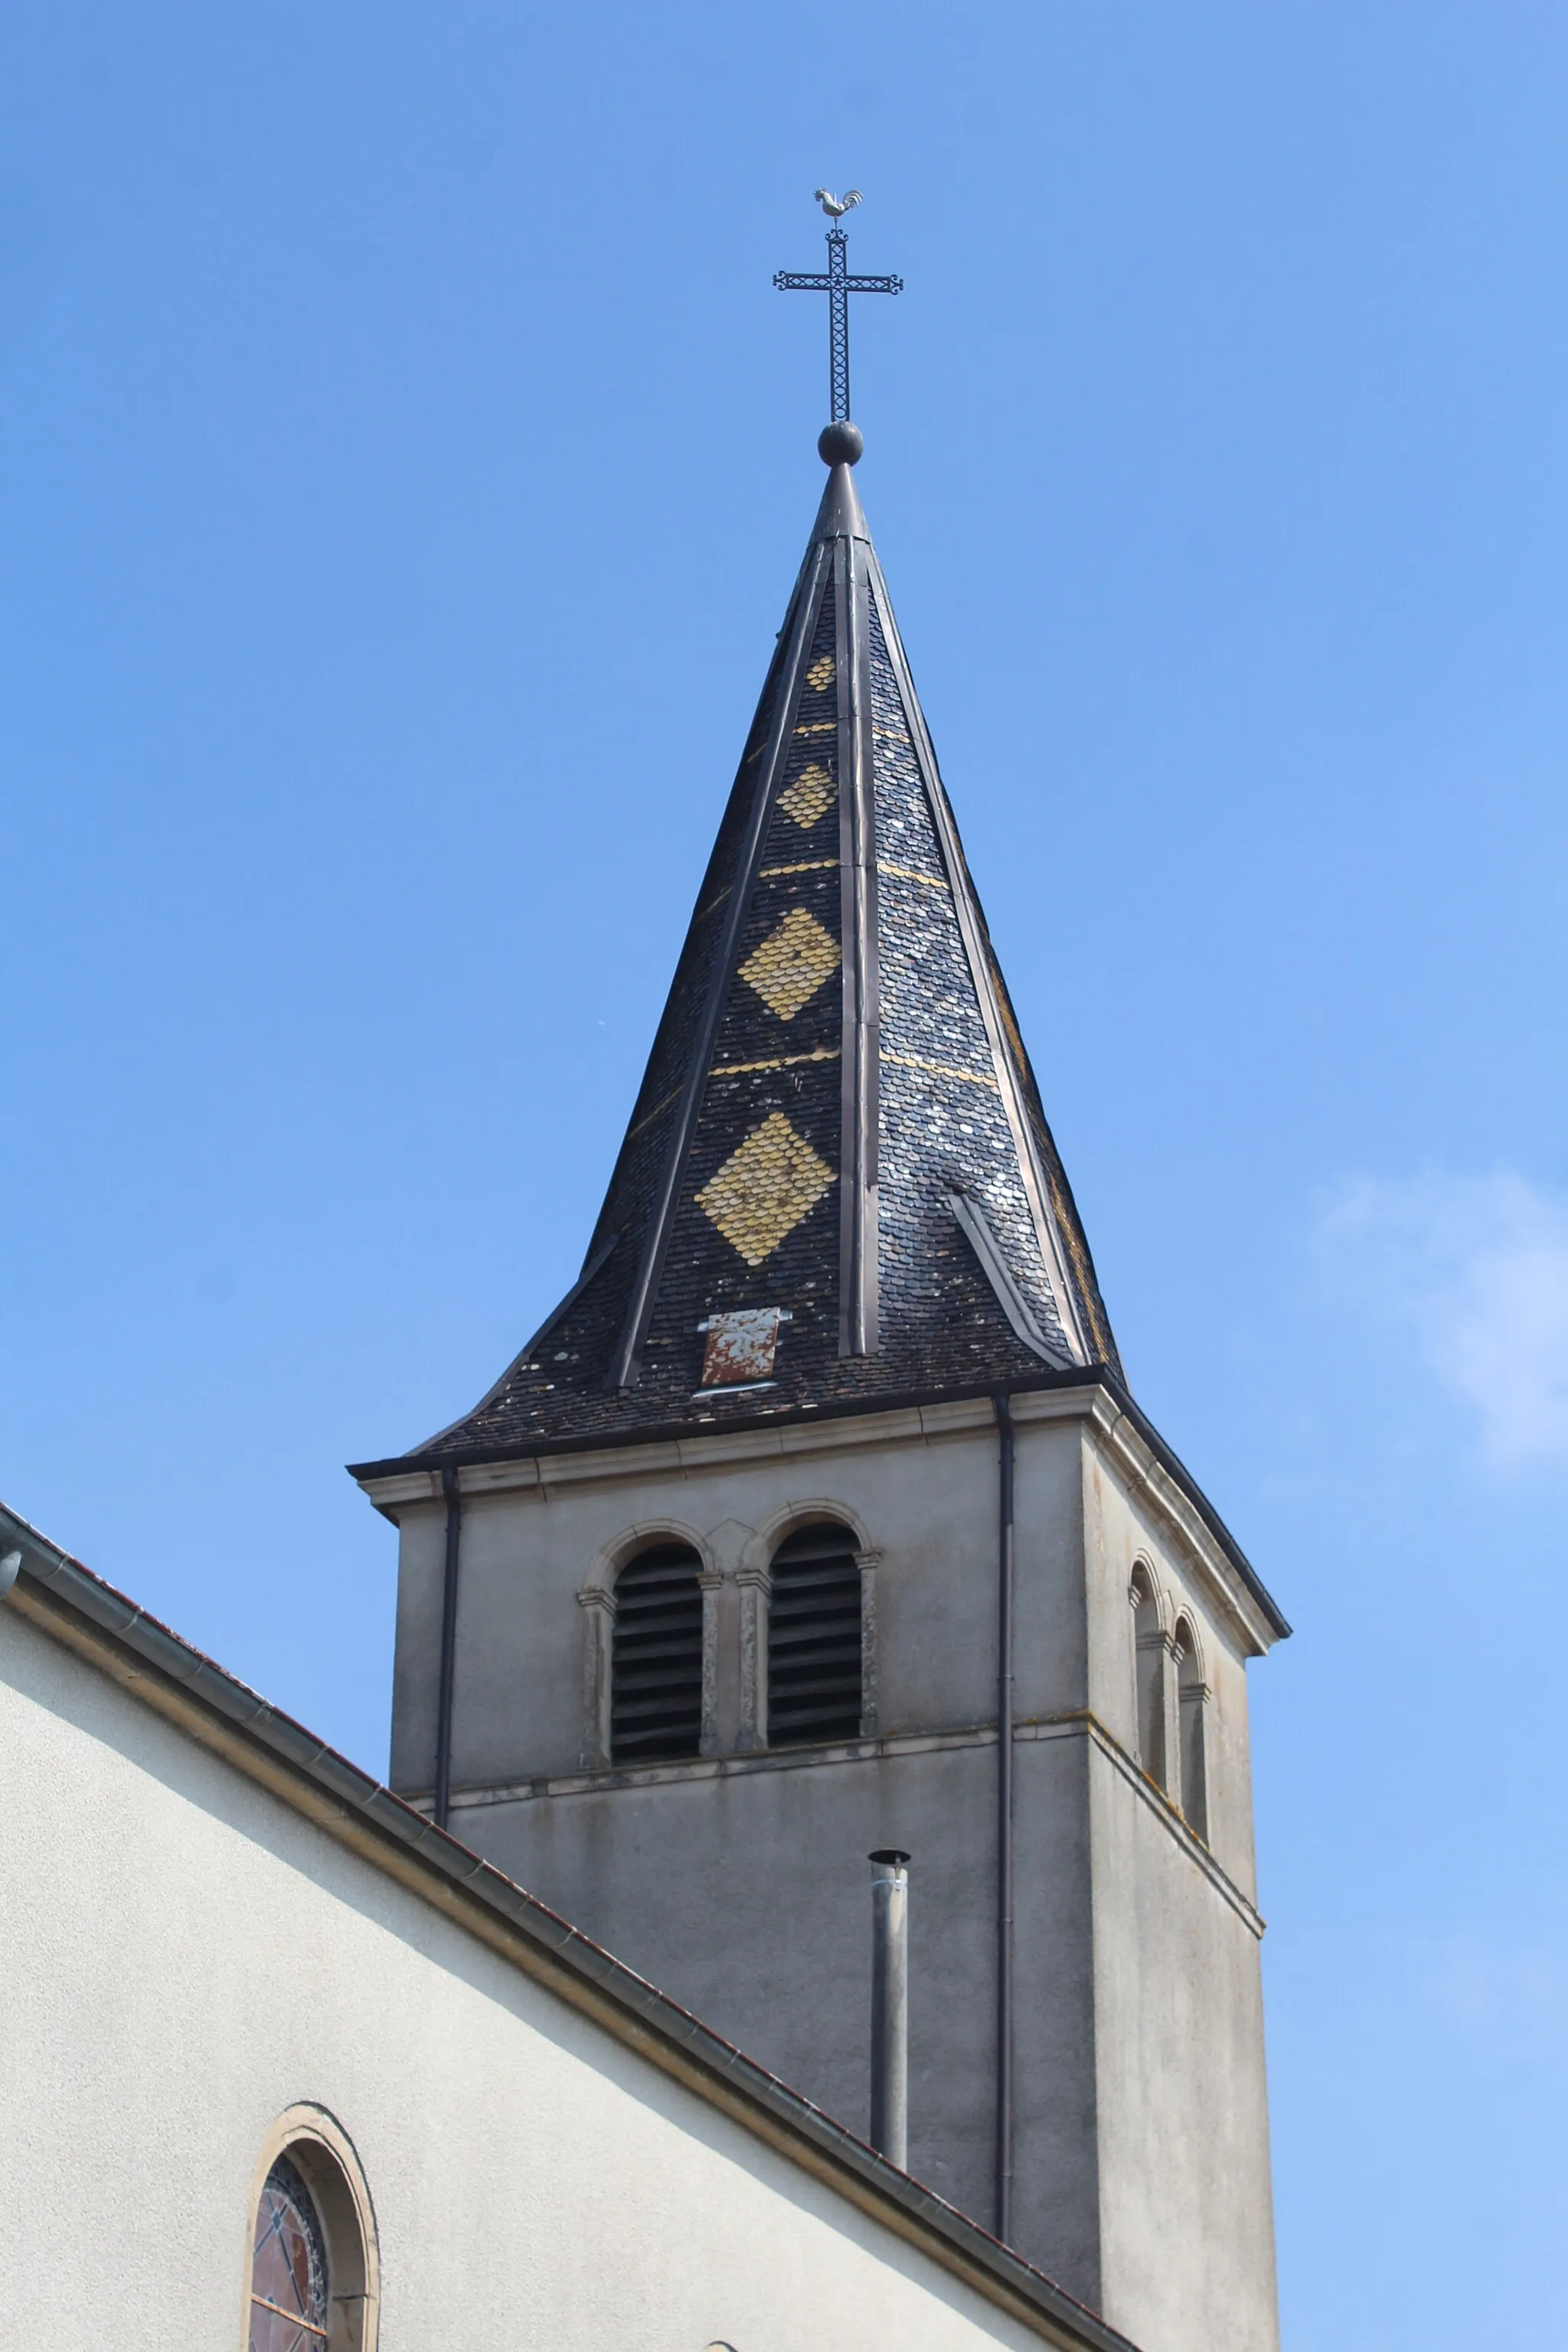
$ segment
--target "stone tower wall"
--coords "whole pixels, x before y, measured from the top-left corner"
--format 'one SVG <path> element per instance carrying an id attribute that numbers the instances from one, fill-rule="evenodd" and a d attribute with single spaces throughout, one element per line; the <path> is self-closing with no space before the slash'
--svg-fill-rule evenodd
<path id="1" fill-rule="evenodd" d="M 908 1847 L 911 1863 L 911 2171 L 965 2211 L 991 2221 L 995 2074 L 997 1432 L 986 1402 L 465 1470 L 452 1830 L 626 1962 L 854 2129 L 867 2126 L 870 1848 Z M 1159 2352 L 1268 2351 L 1273 2341 L 1273 2272 L 1243 1666 L 1266 1643 L 1245 1590 L 1194 1510 L 1098 1388 L 1016 1396 L 1016 1873 L 1017 1888 L 1014 2242 L 1068 2289 Z M 755 1656 L 764 1631 L 767 1559 L 794 1525 L 837 1517 L 859 1538 L 871 1655 L 867 1737 L 834 1748 L 760 1747 Z M 616 1772 L 594 1755 L 614 1574 L 640 1543 L 676 1534 L 704 1559 L 708 1695 L 702 1759 Z M 393 1778 L 416 1801 L 431 1784 L 445 1513 L 426 1473 L 406 1473 L 377 1496 L 403 1525 Z M 1184 1619 L 1205 1676 L 1205 1836 L 1197 1836 L 1140 1761 L 1137 1634 L 1129 1586 L 1139 1563 L 1171 1633 Z M 1181 1736 L 1177 1659 L 1163 1649 L 1173 1752 Z"/>

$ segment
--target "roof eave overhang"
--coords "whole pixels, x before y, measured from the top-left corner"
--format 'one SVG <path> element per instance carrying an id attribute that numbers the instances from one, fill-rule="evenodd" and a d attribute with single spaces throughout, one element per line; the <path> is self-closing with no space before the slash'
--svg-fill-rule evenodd
<path id="1" fill-rule="evenodd" d="M 702 1446 L 721 1453 L 723 1441 L 818 1429 L 843 1422 L 928 1413 L 938 1408 L 990 1400 L 1003 1391 L 1013 1397 L 1079 1394 L 1132 1485 L 1143 1491 L 1190 1545 L 1218 1570 L 1237 1616 L 1260 1652 L 1290 1634 L 1290 1625 L 1202 1487 L 1108 1366 L 1098 1363 L 1019 1375 L 1005 1382 L 894 1393 L 836 1404 L 831 1411 L 810 1405 L 635 1425 L 618 1431 L 415 1454 L 349 1465 L 350 1474 L 383 1515 L 395 1518 L 400 1509 L 437 1497 L 443 1470 L 477 1472 L 515 1465 L 529 1484 L 547 1483 L 527 1475 L 527 1465 L 572 1457 L 615 1457 L 629 1450 Z"/>

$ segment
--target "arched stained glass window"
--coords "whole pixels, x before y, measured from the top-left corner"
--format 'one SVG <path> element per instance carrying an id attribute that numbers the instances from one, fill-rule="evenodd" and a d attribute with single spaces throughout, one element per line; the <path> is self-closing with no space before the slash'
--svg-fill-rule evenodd
<path id="1" fill-rule="evenodd" d="M 315 2204 L 300 2174 L 286 2158 L 279 2158 L 269 2169 L 258 2207 L 251 2283 L 249 2352 L 324 2352 L 329 2332 L 330 2292 L 325 2241 Z"/>

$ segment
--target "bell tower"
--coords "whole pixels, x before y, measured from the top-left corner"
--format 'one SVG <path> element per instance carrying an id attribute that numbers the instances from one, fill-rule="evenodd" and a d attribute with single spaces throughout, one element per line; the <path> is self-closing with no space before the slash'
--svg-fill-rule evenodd
<path id="1" fill-rule="evenodd" d="M 868 1853 L 902 1848 L 910 1862 L 909 2168 L 1152 2352 L 1273 2352 L 1277 2325 L 1245 1667 L 1289 1629 L 1215 1511 L 1130 1395 L 1084 1234 L 968 870 L 855 484 L 860 433 L 839 413 L 820 437 L 828 479 L 580 1280 L 474 1410 L 416 1449 L 353 1472 L 401 1535 L 392 1780 L 402 1793 L 715 2029 L 855 2129 L 868 2128 L 870 1967 Z"/>

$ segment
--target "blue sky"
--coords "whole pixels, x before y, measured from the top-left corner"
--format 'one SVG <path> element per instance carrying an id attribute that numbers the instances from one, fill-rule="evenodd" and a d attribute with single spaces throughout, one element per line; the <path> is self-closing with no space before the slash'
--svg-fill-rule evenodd
<path id="1" fill-rule="evenodd" d="M 1562 1047 L 1568 874 L 1568 16 L 1546 5 L 1357 5 L 649 7 L 12 2 L 0 58 L 0 716 L 5 779 L 3 1491 L 26 1515 L 367 1764 L 384 1763 L 395 1543 L 340 1466 L 412 1444 L 474 1402 L 576 1271 L 818 491 L 824 364 L 817 306 L 770 290 L 773 269 L 818 266 L 817 184 L 863 187 L 852 256 L 908 281 L 856 322 L 861 490 L 1137 1394 L 1215 1497 L 1300 1630 L 1253 1677 L 1283 2304 L 1288 2352 L 1448 2352 L 1503 2331 L 1522 2352 L 1560 2343 L 1568 1937 L 1559 1787 L 1568 1450 L 1568 1126 Z"/>

